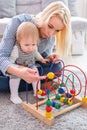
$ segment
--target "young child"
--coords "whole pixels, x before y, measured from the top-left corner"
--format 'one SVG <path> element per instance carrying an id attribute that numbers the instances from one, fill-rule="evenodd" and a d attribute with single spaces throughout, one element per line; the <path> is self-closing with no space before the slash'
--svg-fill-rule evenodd
<path id="1" fill-rule="evenodd" d="M 40 62 L 45 63 L 50 60 L 46 59 L 44 59 L 37 50 L 37 44 L 39 40 L 39 33 L 37 28 L 33 23 L 27 22 L 23 22 L 18 28 L 16 34 L 16 39 L 17 41 L 15 45 L 11 54 L 10 59 L 13 64 L 13 66 L 15 65 L 19 67 L 20 64 L 22 69 L 23 66 L 30 67 L 32 66 L 32 68 L 36 70 L 36 74 L 40 75 L 39 74 L 37 68 L 34 66 L 33 65 L 35 64 L 35 58 L 40 61 Z M 18 90 L 20 81 L 20 78 L 16 77 L 11 75 L 10 78 L 10 90 L 11 94 L 10 99 L 14 104 L 18 104 L 22 103 L 22 101 L 18 94 Z M 32 84 L 34 92 L 34 96 L 36 96 L 36 86 L 37 82 L 33 82 Z M 40 80 L 38 84 L 38 89 L 40 89 Z M 39 98 L 44 98 L 43 96 L 39 96 Z"/>

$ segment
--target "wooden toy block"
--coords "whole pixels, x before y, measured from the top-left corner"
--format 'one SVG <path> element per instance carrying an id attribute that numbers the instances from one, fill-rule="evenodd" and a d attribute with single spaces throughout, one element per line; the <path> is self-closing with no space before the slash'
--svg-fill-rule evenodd
<path id="1" fill-rule="evenodd" d="M 23 108 L 34 116 L 39 119 L 47 125 L 50 126 L 54 125 L 54 123 L 55 117 L 56 117 L 65 113 L 81 106 L 83 108 L 87 108 L 87 98 L 86 94 L 87 86 L 87 77 L 85 73 L 78 67 L 74 65 L 70 65 L 64 66 L 64 65 L 63 61 L 59 60 L 57 60 L 63 63 L 63 68 L 58 72 L 52 73 L 54 72 L 49 72 L 47 75 L 47 79 L 53 80 L 49 82 L 48 83 L 46 79 L 46 82 L 43 88 L 44 88 L 45 92 L 43 94 L 43 91 L 39 89 L 38 88 L 38 83 L 36 87 L 37 88 L 36 92 L 38 98 L 38 94 L 42 96 L 44 94 L 46 94 L 47 98 L 47 99 L 40 101 L 36 100 L 36 103 L 32 104 L 28 103 L 28 91 L 26 91 L 26 102 L 23 102 L 22 107 L 23 105 Z M 82 78 L 80 79 L 76 72 L 71 71 L 71 69 L 67 69 L 67 67 L 73 67 L 79 70 L 83 76 L 84 87 L 84 89 L 81 80 L 82 82 Z M 83 97 L 79 97 L 79 95 L 81 92 L 82 91 L 83 93 Z M 46 107 L 42 110 L 43 109 L 38 106 L 44 106 L 45 103 L 46 105 Z M 54 96 L 50 95 L 50 91 L 51 92 L 53 91 L 55 95 Z M 57 82 L 53 81 L 54 78 L 55 80 L 55 76 L 57 78 Z M 78 84 L 79 85 L 75 84 L 75 79 Z M 76 87 L 78 87 L 77 91 L 76 88 Z M 26 87 L 27 89 L 25 90 L 28 90 L 28 88 Z M 69 84 L 66 83 L 69 82 Z M 61 76 L 60 74 L 61 71 Z M 67 72 L 69 73 L 64 73 Z M 29 85 L 25 85 L 27 86 Z M 81 89 L 83 88 L 83 90 Z"/>
<path id="2" fill-rule="evenodd" d="M 77 98 L 75 97 L 73 101 L 74 101 L 74 104 L 70 105 L 69 105 L 65 108 L 61 110 L 61 109 L 56 112 L 52 113 L 52 117 L 51 118 L 47 118 L 46 115 L 46 111 L 44 110 L 39 109 L 39 107 L 37 110 L 36 103 L 34 104 L 32 104 L 24 102 L 23 103 L 22 105 L 24 109 L 30 113 L 34 116 L 39 119 L 47 125 L 50 126 L 52 126 L 54 123 L 55 116 L 56 117 L 67 112 L 72 110 L 81 106 L 85 108 L 87 108 L 87 103 L 83 103 L 81 100 L 81 98 Z M 47 99 L 40 101 L 38 102 L 38 106 L 45 104 L 46 100 Z M 51 97 L 52 100 L 56 99 L 55 98 L 55 96 Z"/>

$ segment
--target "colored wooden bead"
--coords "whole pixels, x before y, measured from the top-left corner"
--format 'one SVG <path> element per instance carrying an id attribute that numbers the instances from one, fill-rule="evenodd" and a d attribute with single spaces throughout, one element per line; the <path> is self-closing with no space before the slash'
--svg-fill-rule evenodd
<path id="1" fill-rule="evenodd" d="M 51 118 L 52 116 L 52 112 L 47 112 L 46 110 L 46 116 L 47 118 Z"/>
<path id="2" fill-rule="evenodd" d="M 71 89 L 70 92 L 72 95 L 75 95 L 76 91 L 75 89 Z"/>
<path id="3" fill-rule="evenodd" d="M 87 97 L 82 97 L 82 102 L 86 102 L 85 103 L 87 102 Z"/>
<path id="4" fill-rule="evenodd" d="M 54 101 L 52 101 L 52 107 L 55 107 L 56 102 Z"/>
<path id="5" fill-rule="evenodd" d="M 53 79 L 55 75 L 54 74 L 53 72 L 49 72 L 47 75 L 48 80 L 49 79 Z"/>
<path id="6" fill-rule="evenodd" d="M 59 84 L 57 83 L 53 83 L 52 86 L 56 88 L 60 87 L 59 86 Z"/>
<path id="7" fill-rule="evenodd" d="M 60 85 L 61 87 L 65 87 L 64 83 L 61 83 Z"/>
<path id="8" fill-rule="evenodd" d="M 48 94 L 50 94 L 50 90 L 48 89 L 46 89 L 46 94 L 50 95 Z"/>
<path id="9" fill-rule="evenodd" d="M 63 104 L 65 97 L 61 97 L 60 99 L 60 103 L 61 101 Z"/>
<path id="10" fill-rule="evenodd" d="M 51 92 L 55 90 L 56 90 L 56 86 L 51 86 L 50 90 Z"/>
<path id="11" fill-rule="evenodd" d="M 41 96 L 45 96 L 46 95 L 46 91 L 43 90 Z"/>
<path id="12" fill-rule="evenodd" d="M 69 98 L 73 97 L 72 96 L 70 93 L 66 93 L 66 97 Z"/>
<path id="13" fill-rule="evenodd" d="M 49 98 L 46 102 L 47 107 L 48 106 L 52 106 L 52 102 Z"/>
<path id="14" fill-rule="evenodd" d="M 37 93 L 39 94 L 37 95 L 41 95 L 42 94 L 42 90 L 40 88 Z"/>
<path id="15" fill-rule="evenodd" d="M 70 99 L 68 99 L 67 103 L 70 105 L 72 105 L 73 101 Z"/>
<path id="16" fill-rule="evenodd" d="M 57 100 L 60 100 L 61 96 L 60 94 L 56 94 L 55 97 Z"/>
<path id="17" fill-rule="evenodd" d="M 51 87 L 50 86 L 46 86 L 48 87 L 46 88 L 50 90 Z"/>
<path id="18" fill-rule="evenodd" d="M 63 94 L 64 94 L 66 90 L 65 91 L 65 87 L 62 87 L 58 88 L 58 93 Z"/>
<path id="19" fill-rule="evenodd" d="M 67 103 L 67 98 L 64 98 L 64 99 L 63 103 Z"/>
<path id="20" fill-rule="evenodd" d="M 55 106 L 56 109 L 60 109 L 61 105 L 60 103 L 56 103 Z"/>
<path id="21" fill-rule="evenodd" d="M 46 111 L 48 112 L 52 111 L 52 106 L 46 106 Z"/>

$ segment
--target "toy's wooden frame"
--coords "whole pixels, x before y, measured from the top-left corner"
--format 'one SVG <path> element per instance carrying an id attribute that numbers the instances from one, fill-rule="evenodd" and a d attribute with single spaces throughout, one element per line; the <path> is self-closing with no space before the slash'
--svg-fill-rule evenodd
<path id="1" fill-rule="evenodd" d="M 51 118 L 47 118 L 45 114 L 46 111 L 44 110 L 39 109 L 39 107 L 37 110 L 36 106 L 36 102 L 35 104 L 32 104 L 24 102 L 23 103 L 22 105 L 24 109 L 30 113 L 34 116 L 39 119 L 46 124 L 50 126 L 52 126 L 54 123 L 54 118 L 69 111 L 81 106 L 84 108 L 87 108 L 87 103 L 81 101 L 83 100 L 79 97 L 75 97 L 73 100 L 74 104 L 70 105 L 67 106 L 67 107 L 62 110 L 61 109 L 56 112 L 53 113 Z M 38 102 L 38 106 L 45 104 L 46 100 L 46 99 L 43 100 Z M 55 96 L 54 96 L 50 98 L 53 99 L 51 100 L 55 99 Z"/>

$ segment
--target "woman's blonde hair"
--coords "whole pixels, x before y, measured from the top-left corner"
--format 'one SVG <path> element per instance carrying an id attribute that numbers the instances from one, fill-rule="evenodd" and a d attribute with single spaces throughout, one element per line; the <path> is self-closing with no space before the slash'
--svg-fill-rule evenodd
<path id="1" fill-rule="evenodd" d="M 57 32 L 55 36 L 56 38 L 56 50 L 60 55 L 61 56 L 67 55 L 70 54 L 71 37 L 71 23 L 70 19 L 71 17 L 69 9 L 65 6 L 63 2 L 57 1 L 58 2 L 53 2 L 46 7 L 43 11 L 36 15 L 36 17 L 35 21 L 39 29 L 42 25 L 43 26 L 44 23 L 48 23 L 51 17 L 54 16 L 58 16 L 63 21 L 64 25 L 64 27 L 62 31 Z"/>
<path id="2" fill-rule="evenodd" d="M 16 32 L 16 39 L 19 44 L 21 40 L 26 38 L 31 37 L 35 43 L 38 43 L 39 39 L 39 34 L 38 29 L 33 23 L 29 22 L 22 22 L 24 23 L 20 24 Z"/>

